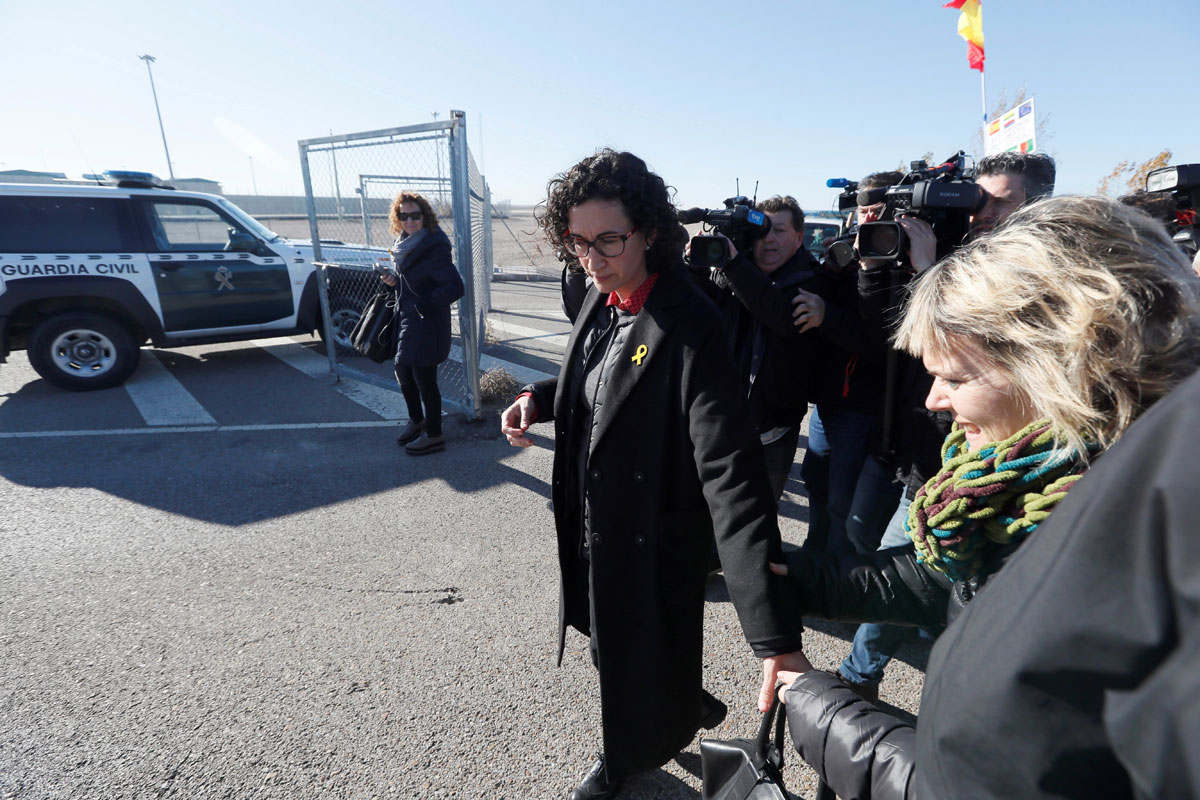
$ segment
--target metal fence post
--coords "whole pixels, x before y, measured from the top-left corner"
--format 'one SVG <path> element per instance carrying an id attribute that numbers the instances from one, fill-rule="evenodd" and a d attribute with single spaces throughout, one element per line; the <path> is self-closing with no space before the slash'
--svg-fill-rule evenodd
<path id="1" fill-rule="evenodd" d="M 360 203 L 364 228 L 364 241 L 367 246 L 371 246 L 372 244 L 370 219 L 369 215 L 367 194 L 365 181 L 362 175 L 360 175 L 358 192 L 360 197 Z"/>
<path id="2" fill-rule="evenodd" d="M 492 232 L 492 211 L 490 187 L 484 178 L 483 223 L 482 231 L 484 236 L 483 261 L 484 276 L 483 285 L 485 297 L 480 306 L 483 315 L 493 310 L 491 294 L 491 283 L 494 270 L 494 262 Z"/>
<path id="3" fill-rule="evenodd" d="M 475 279 L 470 212 L 470 183 L 465 112 L 451 109 L 450 116 L 454 124 L 449 133 L 450 165 L 454 227 L 458 258 L 458 268 L 463 280 L 465 295 L 459 306 L 460 328 L 464 354 L 463 364 L 472 418 L 478 418 L 481 406 L 479 394 L 479 361 L 480 335 L 475 294 Z"/>
<path id="4" fill-rule="evenodd" d="M 313 249 L 313 261 L 318 264 L 323 262 L 315 200 L 313 190 L 306 142 L 299 142 L 299 151 L 305 192 L 306 206 Z M 322 315 L 321 324 L 325 332 L 325 343 L 331 372 L 336 380 L 341 380 L 337 373 L 336 344 L 331 320 L 332 316 L 327 285 L 327 274 L 323 267 L 317 266 L 318 275 L 317 280 L 318 294 Z"/>

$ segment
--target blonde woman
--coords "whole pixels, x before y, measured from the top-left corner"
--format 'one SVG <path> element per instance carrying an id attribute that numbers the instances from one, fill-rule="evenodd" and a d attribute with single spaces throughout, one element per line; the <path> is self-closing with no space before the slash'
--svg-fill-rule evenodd
<path id="1" fill-rule="evenodd" d="M 838 796 L 1100 797 L 1132 795 L 1127 774 L 1107 737 L 1103 715 L 1109 691 L 1129 684 L 1122 672 L 1149 662 L 1130 640 L 1157 634 L 1123 626 L 1172 624 L 1172 611 L 1144 600 L 1153 595 L 1153 567 L 1125 607 L 1144 618 L 1128 622 L 1104 603 L 1123 581 L 1123 563 L 1100 559 L 1066 568 L 1086 590 L 1042 614 L 1060 615 L 1064 627 L 1089 619 L 1094 626 L 1047 648 L 1028 645 L 1020 625 L 1001 624 L 1039 591 L 1033 584 L 1002 594 L 1007 571 L 984 586 L 1026 540 L 1040 542 L 1089 469 L 1145 410 L 1193 373 L 1200 362 L 1200 285 L 1162 225 L 1143 213 L 1103 198 L 1068 197 L 1041 201 L 1013 215 L 1006 225 L 938 264 L 916 281 L 895 344 L 922 359 L 935 379 L 927 407 L 950 412 L 956 423 L 943 448 L 943 469 L 918 492 L 906 527 L 914 545 L 836 562 L 797 558 L 785 568 L 808 613 L 822 617 L 927 625 L 963 617 L 936 645 L 925 687 L 925 702 L 934 697 L 941 716 L 929 722 L 923 706 L 921 734 L 859 700 L 831 674 L 782 674 L 794 742 L 805 759 L 820 768 Z M 994 628 L 975 634 L 995 651 L 983 660 L 949 650 L 993 591 L 1006 605 L 992 614 Z M 974 670 L 939 674 L 940 661 L 967 657 Z M 1134 517 L 1158 513 L 1148 507 L 1129 511 Z M 1025 652 L 1034 663 L 1011 659 L 1013 652 Z M 1105 676 L 1088 685 L 1081 675 Z"/>

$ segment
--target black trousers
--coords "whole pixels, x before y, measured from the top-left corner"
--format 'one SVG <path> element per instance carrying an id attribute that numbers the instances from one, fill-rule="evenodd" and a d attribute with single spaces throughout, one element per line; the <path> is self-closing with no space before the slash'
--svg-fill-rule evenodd
<path id="1" fill-rule="evenodd" d="M 395 364 L 395 374 L 406 402 L 409 417 L 413 422 L 426 421 L 425 433 L 429 436 L 439 436 L 442 432 L 441 407 L 441 396 L 437 381 L 437 366 L 421 367 L 409 367 Z"/>

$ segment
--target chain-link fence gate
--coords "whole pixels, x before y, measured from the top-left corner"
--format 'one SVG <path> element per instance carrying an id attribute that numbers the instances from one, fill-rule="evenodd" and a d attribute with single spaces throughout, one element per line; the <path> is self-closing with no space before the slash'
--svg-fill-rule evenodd
<path id="1" fill-rule="evenodd" d="M 476 418 L 480 410 L 479 358 L 490 301 L 490 284 L 493 271 L 490 192 L 468 149 L 464 112 L 451 110 L 449 120 L 388 129 L 303 140 L 298 143 L 326 333 L 331 369 L 336 374 L 397 390 L 390 361 L 379 366 L 357 353 L 349 344 L 350 333 L 369 299 L 383 286 L 373 267 L 376 260 L 391 262 L 388 249 L 393 241 L 388 213 L 393 198 L 401 191 L 418 192 L 428 199 L 453 246 L 453 257 L 466 291 L 452 315 L 452 345 L 450 358 L 440 366 L 438 377 L 444 400 Z"/>

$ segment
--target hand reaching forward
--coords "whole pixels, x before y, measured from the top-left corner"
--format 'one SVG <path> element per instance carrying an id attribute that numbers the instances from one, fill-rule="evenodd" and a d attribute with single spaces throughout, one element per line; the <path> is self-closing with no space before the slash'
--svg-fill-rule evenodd
<path id="1" fill-rule="evenodd" d="M 791 675 L 790 683 L 798 674 L 812 670 L 813 667 L 803 652 L 798 650 L 793 652 L 777 656 L 763 658 L 763 682 L 758 699 L 758 708 L 761 713 L 769 710 L 772 704 L 776 681 L 782 679 L 784 675 Z"/>
<path id="2" fill-rule="evenodd" d="M 823 322 L 825 311 L 825 302 L 820 296 L 800 289 L 792 302 L 795 307 L 793 311 L 793 324 L 798 328 L 798 332 L 802 333 L 817 327 Z"/>
<path id="3" fill-rule="evenodd" d="M 528 428 L 535 418 L 535 407 L 532 397 L 526 395 L 519 398 L 503 412 L 501 419 L 501 430 L 513 447 L 530 447 L 535 443 L 531 438 L 525 435 Z"/>

